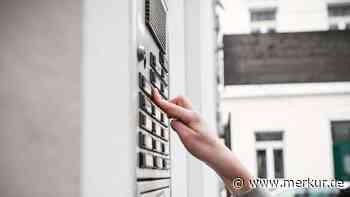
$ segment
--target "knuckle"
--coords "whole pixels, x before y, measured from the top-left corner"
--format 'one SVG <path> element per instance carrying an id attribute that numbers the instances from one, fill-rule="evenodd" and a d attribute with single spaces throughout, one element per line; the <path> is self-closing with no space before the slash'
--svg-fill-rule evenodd
<path id="1" fill-rule="evenodd" d="M 200 119 L 200 114 L 199 113 L 195 111 L 191 111 L 191 118 L 193 122 L 199 122 L 201 118 Z"/>
<path id="2" fill-rule="evenodd" d="M 185 96 L 184 95 L 180 95 L 176 98 L 178 98 L 178 100 L 183 101 L 185 100 Z"/>

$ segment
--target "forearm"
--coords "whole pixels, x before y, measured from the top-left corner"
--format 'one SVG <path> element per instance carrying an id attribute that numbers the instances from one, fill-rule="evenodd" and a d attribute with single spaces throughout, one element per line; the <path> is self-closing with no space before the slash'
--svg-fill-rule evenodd
<path id="1" fill-rule="evenodd" d="M 263 189 L 259 188 L 251 188 L 250 182 L 253 178 L 245 167 L 241 163 L 235 155 L 225 146 L 220 144 L 214 149 L 216 153 L 214 157 L 207 163 L 211 168 L 215 170 L 218 175 L 220 176 L 226 187 L 231 193 L 238 197 L 271 197 L 271 194 L 267 191 Z M 243 185 L 239 184 L 235 185 L 233 180 L 239 178 L 242 184 Z"/>
<path id="2" fill-rule="evenodd" d="M 253 194 L 260 192 L 255 189 L 253 191 L 249 184 L 252 177 L 247 170 L 230 150 L 214 135 L 209 135 L 215 132 L 209 132 L 204 120 L 200 116 L 199 114 L 193 111 L 191 103 L 186 98 L 179 96 L 167 101 L 162 98 L 156 88 L 153 92 L 153 98 L 155 102 L 160 108 L 166 112 L 168 116 L 172 118 L 171 124 L 172 128 L 176 131 L 185 147 L 191 154 L 204 162 L 214 170 L 221 176 L 228 189 L 234 194 L 249 193 Z M 238 178 L 241 179 L 243 184 L 238 187 L 234 187 L 233 180 Z M 265 197 L 264 195 L 256 195 L 258 196 Z"/>
<path id="3" fill-rule="evenodd" d="M 218 143 L 215 148 L 213 148 L 214 151 L 213 156 L 207 163 L 210 167 L 216 171 L 219 176 L 221 176 L 226 186 L 231 192 L 236 193 L 247 192 L 251 190 L 249 182 L 252 178 L 252 177 L 248 171 L 241 163 L 238 159 L 224 144 Z M 241 187 L 233 187 L 233 179 L 241 179 L 242 183 Z"/>
<path id="4" fill-rule="evenodd" d="M 251 190 L 243 192 L 238 192 L 233 190 L 232 187 L 232 181 L 224 177 L 221 177 L 226 187 L 232 195 L 233 193 L 235 197 L 270 197 L 272 196 L 271 193 L 270 193 L 264 189 L 258 188 L 252 188 Z"/>

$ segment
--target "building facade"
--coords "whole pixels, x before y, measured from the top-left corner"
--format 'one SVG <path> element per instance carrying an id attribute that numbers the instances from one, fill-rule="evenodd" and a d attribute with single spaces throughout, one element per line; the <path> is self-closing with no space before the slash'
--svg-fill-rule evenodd
<path id="1" fill-rule="evenodd" d="M 225 33 L 230 34 L 258 33 L 289 32 L 316 31 L 325 31 L 330 29 L 335 30 L 342 30 L 350 28 L 350 0 L 310 0 L 308 1 L 298 0 L 239 0 L 235 1 L 231 0 L 225 0 L 224 3 L 226 9 L 225 18 Z"/>
<path id="2" fill-rule="evenodd" d="M 222 99 L 222 110 L 230 117 L 231 137 L 232 149 L 255 176 L 260 178 L 313 179 L 334 179 L 350 181 L 350 161 L 350 150 L 348 146 L 350 142 L 350 79 L 350 61 L 349 57 L 350 45 L 350 31 L 330 31 L 326 32 L 311 32 L 268 34 L 224 35 L 225 67 L 225 87 Z"/>

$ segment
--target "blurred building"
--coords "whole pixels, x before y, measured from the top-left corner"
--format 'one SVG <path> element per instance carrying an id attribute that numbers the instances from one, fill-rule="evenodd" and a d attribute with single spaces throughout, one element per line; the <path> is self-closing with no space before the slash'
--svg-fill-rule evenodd
<path id="1" fill-rule="evenodd" d="M 225 87 L 222 99 L 223 112 L 230 115 L 229 124 L 231 130 L 232 149 L 255 176 L 262 178 L 272 178 L 301 179 L 309 178 L 318 179 L 333 179 L 350 181 L 350 57 L 350 31 L 326 31 L 322 32 L 311 32 L 266 34 L 224 35 L 225 76 L 224 74 Z"/>
<path id="2" fill-rule="evenodd" d="M 225 0 L 224 3 L 226 9 L 225 18 L 225 33 L 231 34 L 252 33 L 294 32 L 307 31 L 319 31 L 331 29 L 336 30 L 350 29 L 350 0 L 307 0 L 309 1 L 300 0 Z"/>
<path id="3" fill-rule="evenodd" d="M 159 39 L 167 40 L 166 49 L 161 53 L 168 53 L 169 72 L 168 85 L 170 96 L 185 95 L 193 101 L 194 108 L 204 115 L 215 135 L 219 120 L 218 109 L 219 104 L 218 83 L 222 83 L 222 65 L 219 61 L 223 53 L 221 40 L 222 34 L 220 19 L 223 7 L 221 1 L 205 0 L 186 1 L 182 0 L 71 0 L 55 1 L 33 0 L 0 1 L 0 106 L 0 197 L 79 197 L 102 197 L 168 196 L 168 193 L 160 193 L 161 189 L 170 190 L 173 197 L 192 197 L 196 196 L 211 197 L 219 196 L 220 191 L 218 177 L 211 169 L 188 153 L 174 132 L 170 133 L 170 154 L 170 161 L 160 169 L 157 163 L 146 163 L 154 166 L 146 178 L 139 180 L 136 174 L 141 165 L 140 149 L 141 143 L 139 136 L 140 113 L 139 94 L 143 92 L 139 88 L 138 76 L 141 65 L 138 57 L 147 58 L 143 67 L 154 72 L 159 71 L 150 65 L 150 49 L 140 47 L 144 38 L 157 52 L 155 65 L 164 64 L 164 54 L 158 53 L 155 42 L 159 43 Z M 152 121 L 152 132 L 148 132 L 148 136 L 152 136 L 152 150 L 141 150 L 152 156 L 146 158 L 165 158 L 164 154 L 154 151 L 154 142 L 164 141 L 153 132 L 153 123 L 162 124 L 148 113 Z M 171 179 L 165 177 L 171 184 L 161 188 L 158 180 L 148 185 L 161 170 L 168 170 L 170 165 Z M 152 17 L 152 24 L 145 25 L 146 17 Z M 165 32 L 164 20 L 168 25 L 168 36 Z M 154 28 L 151 33 L 149 25 L 159 25 Z M 144 196 L 138 188 L 139 184 L 143 188 Z M 152 13 L 148 13 L 151 4 Z M 164 31 L 156 36 L 157 31 Z M 152 187 L 159 189 L 153 192 Z"/>

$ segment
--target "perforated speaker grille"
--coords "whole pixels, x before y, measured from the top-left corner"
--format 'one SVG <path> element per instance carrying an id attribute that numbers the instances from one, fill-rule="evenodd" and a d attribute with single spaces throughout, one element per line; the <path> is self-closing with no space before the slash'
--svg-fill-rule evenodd
<path id="1" fill-rule="evenodd" d="M 166 28 L 167 12 L 163 4 L 162 0 L 146 0 L 145 5 L 145 21 L 153 36 L 159 46 L 164 53 L 166 53 L 167 37 Z"/>

